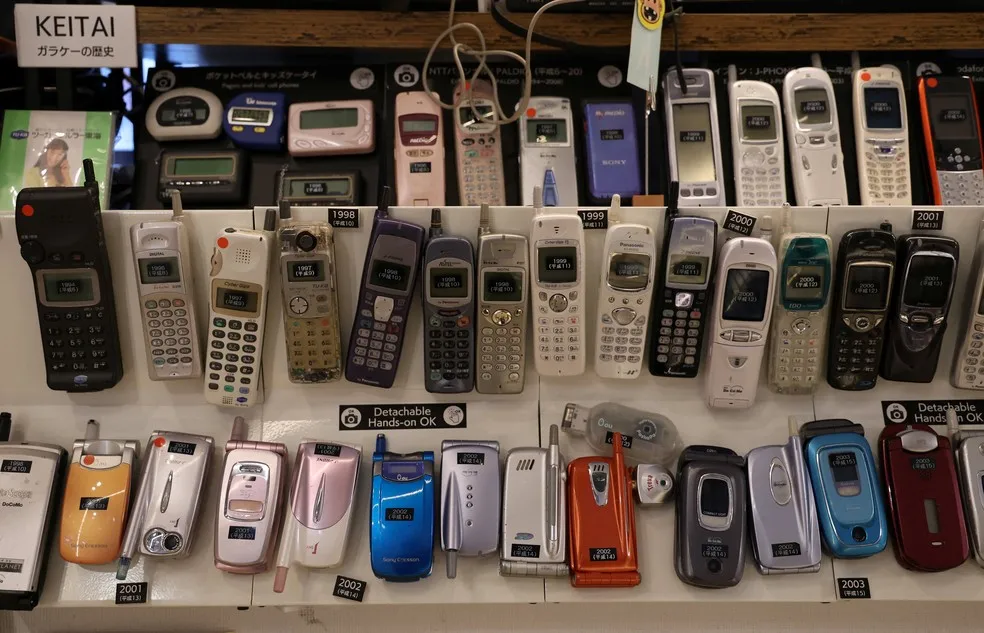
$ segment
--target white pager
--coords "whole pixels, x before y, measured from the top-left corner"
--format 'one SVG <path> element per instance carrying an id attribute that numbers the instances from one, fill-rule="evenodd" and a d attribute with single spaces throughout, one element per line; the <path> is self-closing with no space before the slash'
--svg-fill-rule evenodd
<path id="1" fill-rule="evenodd" d="M 585 367 L 584 345 L 582 324 L 585 288 L 584 279 L 584 230 L 581 218 L 574 214 L 547 214 L 534 216 L 530 239 L 531 265 L 534 269 L 531 284 L 533 315 L 536 320 L 537 348 L 535 362 L 538 373 L 545 376 L 569 376 L 583 374 Z"/>
<path id="2" fill-rule="evenodd" d="M 853 74 L 853 105 L 861 205 L 891 205 L 911 206 L 912 202 L 907 114 L 904 88 L 900 72 L 893 66 L 858 69 Z"/>
<path id="3" fill-rule="evenodd" d="M 768 83 L 751 80 L 739 80 L 729 84 L 729 94 L 736 203 L 743 207 L 778 207 L 786 202 L 784 143 L 780 101 L 776 89 Z"/>
<path id="4" fill-rule="evenodd" d="M 789 72 L 784 79 L 783 92 L 790 156 L 790 163 L 793 174 L 795 201 L 798 206 L 848 205 L 848 199 L 836 104 L 831 79 L 825 70 L 813 67 L 804 67 Z"/>
<path id="5" fill-rule="evenodd" d="M 375 148 L 375 119 L 373 102 L 369 100 L 344 100 L 339 101 L 291 103 L 288 110 L 287 149 L 292 156 L 322 156 L 372 153 Z"/>
<path id="6" fill-rule="evenodd" d="M 670 180 L 680 182 L 679 207 L 698 207 L 721 206 L 725 205 L 721 146 L 714 79 L 713 73 L 709 69 L 695 68 L 685 68 L 683 74 L 687 90 L 686 95 L 682 89 L 677 69 L 672 69 L 664 76 L 664 92 L 669 159 Z"/>
<path id="7" fill-rule="evenodd" d="M 425 206 L 440 207 L 445 205 L 445 146 L 440 107 L 423 90 L 397 93 L 395 103 L 395 125 L 394 146 L 397 206 Z"/>
<path id="8" fill-rule="evenodd" d="M 635 379 L 640 375 L 655 275 L 656 257 L 655 230 L 642 224 L 616 223 L 609 226 L 606 233 L 602 274 L 598 298 L 599 312 L 596 323 L 594 365 L 596 373 L 603 378 Z M 612 212 L 617 208 L 617 193 L 613 198 Z"/>
<path id="9" fill-rule="evenodd" d="M 725 242 L 720 254 L 713 307 L 705 387 L 708 406 L 726 408 L 748 408 L 754 403 L 773 307 L 777 261 L 775 250 L 768 240 L 760 238 L 741 237 Z"/>
<path id="10" fill-rule="evenodd" d="M 569 99 L 557 97 L 534 97 L 529 100 L 527 108 L 519 120 L 520 146 L 520 186 L 522 193 L 522 205 L 527 206 L 533 205 L 533 187 L 542 187 L 543 206 L 575 207 L 578 203 L 578 192 L 575 150 L 573 138 L 573 118 Z"/>

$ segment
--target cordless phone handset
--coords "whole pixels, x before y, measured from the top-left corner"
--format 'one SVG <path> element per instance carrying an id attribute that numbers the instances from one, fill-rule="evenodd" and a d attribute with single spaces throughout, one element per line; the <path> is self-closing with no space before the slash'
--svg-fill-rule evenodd
<path id="1" fill-rule="evenodd" d="M 946 412 L 947 429 L 956 458 L 957 472 L 972 551 L 978 565 L 984 568 L 984 488 L 981 477 L 984 472 L 984 430 L 961 430 L 956 409 L 950 408 Z"/>
<path id="2" fill-rule="evenodd" d="M 958 388 L 978 390 L 984 389 L 984 363 L 981 355 L 984 350 L 984 219 L 979 226 L 978 236 L 972 270 L 973 288 L 972 300 L 967 307 L 961 323 L 961 329 L 954 355 L 950 381 L 952 386 Z"/>
<path id="3" fill-rule="evenodd" d="M 467 84 L 458 81 L 454 93 L 455 110 L 454 142 L 459 196 L 459 202 L 464 206 L 476 206 L 480 204 L 505 205 L 506 201 L 500 126 L 497 122 L 497 112 L 493 101 L 494 93 L 491 83 L 483 79 L 472 79 L 470 83 L 470 100 L 468 96 Z"/>

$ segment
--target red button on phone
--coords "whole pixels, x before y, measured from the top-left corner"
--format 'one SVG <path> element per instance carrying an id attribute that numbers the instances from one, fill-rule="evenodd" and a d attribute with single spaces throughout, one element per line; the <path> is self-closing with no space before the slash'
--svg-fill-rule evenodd
<path id="1" fill-rule="evenodd" d="M 95 460 L 94 456 L 90 455 L 87 455 L 82 458 L 82 463 L 85 465 L 91 465 Z"/>

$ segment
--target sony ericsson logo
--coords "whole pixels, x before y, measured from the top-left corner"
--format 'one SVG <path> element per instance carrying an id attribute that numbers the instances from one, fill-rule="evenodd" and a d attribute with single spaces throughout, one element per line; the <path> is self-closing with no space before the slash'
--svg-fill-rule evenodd
<path id="1" fill-rule="evenodd" d="M 17 140 L 27 139 L 30 133 L 26 130 L 15 130 L 11 132 L 10 137 Z"/>

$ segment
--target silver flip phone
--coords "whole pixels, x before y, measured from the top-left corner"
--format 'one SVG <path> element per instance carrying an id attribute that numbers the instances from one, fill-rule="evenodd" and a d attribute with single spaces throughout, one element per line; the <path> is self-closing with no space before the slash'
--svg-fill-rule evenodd
<path id="1" fill-rule="evenodd" d="M 448 578 L 456 578 L 457 556 L 483 556 L 498 550 L 501 500 L 499 453 L 499 443 L 494 441 L 443 440 L 442 445 L 441 486 L 441 546 L 446 555 Z"/>
<path id="2" fill-rule="evenodd" d="M 984 431 L 960 431 L 956 412 L 951 408 L 947 413 L 947 423 L 952 445 L 954 449 L 967 526 L 974 557 L 979 566 L 984 567 Z"/>
<path id="3" fill-rule="evenodd" d="M 557 424 L 550 427 L 550 442 L 548 448 L 522 447 L 510 450 L 506 459 L 503 489 L 501 551 L 499 574 L 504 576 L 565 577 L 570 573 L 567 561 L 567 467 L 559 448 L 559 430 Z"/>
<path id="4" fill-rule="evenodd" d="M 155 431 L 149 438 L 140 485 L 121 551 L 117 575 L 117 580 L 125 580 L 132 559 L 138 547 L 142 554 L 164 558 L 183 558 L 190 555 L 195 526 L 205 481 L 213 450 L 214 441 L 212 437 L 167 431 Z"/>

